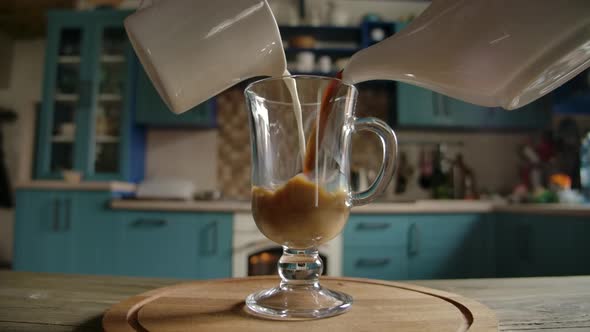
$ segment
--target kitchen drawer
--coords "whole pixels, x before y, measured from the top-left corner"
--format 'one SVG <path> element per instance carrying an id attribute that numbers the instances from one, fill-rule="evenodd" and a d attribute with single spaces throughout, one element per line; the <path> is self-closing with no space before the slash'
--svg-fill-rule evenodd
<path id="1" fill-rule="evenodd" d="M 408 262 L 408 278 L 413 279 L 467 278 L 493 276 L 493 246 L 491 225 L 487 222 L 483 216 L 476 214 L 460 214 L 456 215 L 424 215 L 412 217 L 408 230 L 408 244 L 407 248 Z"/>
<path id="2" fill-rule="evenodd" d="M 406 220 L 403 216 L 371 215 L 358 215 L 351 216 L 344 232 L 344 246 L 389 246 L 399 248 L 405 248 L 407 239 L 407 228 L 408 224 Z"/>
<path id="3" fill-rule="evenodd" d="M 482 243 L 483 239 L 485 223 L 484 218 L 478 214 L 472 214 L 440 215 L 435 214 L 431 215 L 425 215 L 413 216 L 409 219 L 408 241 L 410 242 L 408 246 L 417 252 L 426 249 L 441 249 L 453 251 L 462 249 L 468 244 Z"/>
<path id="4" fill-rule="evenodd" d="M 194 270 L 198 257 L 198 246 L 197 242 L 198 236 L 195 221 L 190 215 L 182 214 L 151 212 L 125 212 L 119 219 L 120 226 L 118 248 L 118 274 L 136 276 L 161 277 L 182 277 L 187 278 L 194 277 Z"/>
<path id="5" fill-rule="evenodd" d="M 392 247 L 368 247 L 344 247 L 344 253 L 343 275 L 349 277 L 356 277 L 391 280 L 394 279 L 407 279 L 407 266 L 405 254 L 405 250 L 400 248 Z"/>

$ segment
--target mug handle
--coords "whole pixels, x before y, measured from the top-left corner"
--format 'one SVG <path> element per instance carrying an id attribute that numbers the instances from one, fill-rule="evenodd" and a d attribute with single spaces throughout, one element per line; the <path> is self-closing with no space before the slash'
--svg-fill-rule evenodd
<path id="1" fill-rule="evenodd" d="M 354 131 L 361 131 L 366 130 L 375 134 L 379 137 L 382 144 L 383 154 L 382 164 L 378 175 L 373 183 L 364 191 L 352 193 L 352 202 L 353 206 L 365 205 L 372 201 L 386 189 L 392 178 L 397 166 L 397 139 L 394 131 L 382 120 L 372 117 L 367 117 L 354 120 Z"/>

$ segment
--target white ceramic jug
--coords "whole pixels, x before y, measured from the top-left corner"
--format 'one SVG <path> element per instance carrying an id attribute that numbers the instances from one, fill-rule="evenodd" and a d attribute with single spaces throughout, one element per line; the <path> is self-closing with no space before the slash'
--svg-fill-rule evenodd
<path id="1" fill-rule="evenodd" d="M 176 113 L 181 113 L 197 105 L 242 80 L 256 76 L 282 76 L 286 69 L 286 61 L 278 26 L 266 0 L 144 0 L 140 8 L 125 20 L 125 28 L 138 57 L 146 72 L 160 95 L 171 110 Z"/>
<path id="2" fill-rule="evenodd" d="M 406 28 L 387 39 L 354 55 L 343 72 L 345 80 L 355 83 L 376 79 L 395 80 L 421 86 L 460 99 L 485 106 L 501 106 L 507 109 L 517 108 L 530 102 L 551 91 L 590 66 L 590 0 L 433 0 L 432 4 Z"/>

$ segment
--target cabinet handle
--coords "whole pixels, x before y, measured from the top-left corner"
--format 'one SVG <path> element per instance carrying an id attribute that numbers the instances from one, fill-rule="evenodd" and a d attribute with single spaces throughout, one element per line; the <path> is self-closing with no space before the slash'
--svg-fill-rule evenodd
<path id="1" fill-rule="evenodd" d="M 138 228 L 147 227 L 151 228 L 154 227 L 162 227 L 167 225 L 167 220 L 163 219 L 139 219 L 134 222 L 133 222 L 131 226 L 134 227 Z"/>
<path id="2" fill-rule="evenodd" d="M 362 222 L 357 225 L 357 230 L 381 230 L 389 228 L 391 225 L 391 223 L 383 222 Z"/>
<path id="3" fill-rule="evenodd" d="M 407 250 L 408 256 L 415 256 L 418 254 L 419 250 L 419 234 L 417 226 L 415 223 L 412 223 L 408 231 L 408 245 Z"/>
<path id="4" fill-rule="evenodd" d="M 356 266 L 361 267 L 377 267 L 384 266 L 390 263 L 391 259 L 389 258 L 361 258 L 356 261 Z"/>
<path id="5" fill-rule="evenodd" d="M 57 197 L 54 201 L 54 206 L 53 213 L 54 211 L 53 220 L 53 231 L 55 231 L 55 232 L 59 231 L 59 225 L 60 205 L 60 201 Z"/>
<path id="6" fill-rule="evenodd" d="M 438 101 L 443 113 L 448 117 L 449 115 L 450 117 L 450 110 L 449 108 L 445 106 L 444 102 L 444 98 L 446 98 L 442 95 L 439 95 Z"/>
<path id="7" fill-rule="evenodd" d="M 71 206 L 72 208 L 71 199 L 69 198 L 65 200 L 65 230 L 69 230 L 70 229 L 71 221 Z"/>
<path id="8" fill-rule="evenodd" d="M 436 93 L 432 93 L 431 103 L 432 103 L 433 114 L 435 117 L 438 116 L 440 103 L 439 104 L 438 97 L 439 95 Z"/>
<path id="9" fill-rule="evenodd" d="M 205 238 L 203 242 L 202 240 L 203 246 L 203 253 L 207 255 L 215 255 L 218 250 L 218 222 L 214 221 L 205 226 L 204 233 Z"/>

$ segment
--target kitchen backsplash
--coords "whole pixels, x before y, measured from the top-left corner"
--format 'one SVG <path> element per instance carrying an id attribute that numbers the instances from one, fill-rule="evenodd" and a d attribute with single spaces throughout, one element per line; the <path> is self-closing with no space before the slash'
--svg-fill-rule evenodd
<path id="1" fill-rule="evenodd" d="M 217 176 L 219 188 L 222 192 L 224 197 L 230 199 L 245 199 L 249 198 L 251 169 L 250 164 L 250 141 L 248 120 L 244 98 L 243 90 L 239 88 L 233 88 L 220 95 L 217 102 L 218 108 L 217 118 L 219 139 L 217 149 L 217 160 L 218 158 Z"/>

